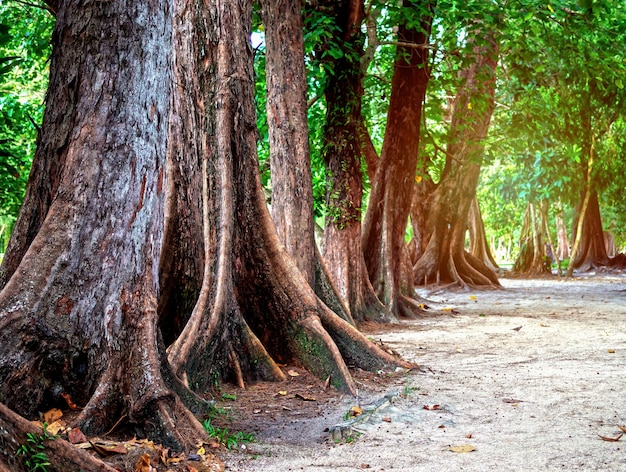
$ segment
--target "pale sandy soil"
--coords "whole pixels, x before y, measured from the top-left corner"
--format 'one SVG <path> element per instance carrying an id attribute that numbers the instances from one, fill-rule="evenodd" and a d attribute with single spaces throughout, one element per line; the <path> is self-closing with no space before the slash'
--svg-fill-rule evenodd
<path id="1" fill-rule="evenodd" d="M 257 432 L 258 442 L 222 456 L 229 471 L 464 471 L 584 470 L 626 471 L 626 435 L 618 442 L 606 442 L 598 436 L 619 437 L 619 426 L 626 427 L 626 276 L 615 274 L 562 280 L 530 280 L 502 279 L 505 291 L 459 291 L 431 294 L 429 299 L 441 303 L 429 317 L 368 334 L 390 346 L 407 359 L 419 363 L 423 370 L 407 375 L 395 374 L 388 385 L 363 390 L 357 400 L 347 396 L 306 403 L 317 410 L 314 418 L 302 418 L 294 405 L 282 408 L 283 415 L 272 413 L 273 422 L 259 421 Z M 350 406 L 372 403 L 393 390 L 406 397 L 382 408 L 357 427 L 363 433 L 352 442 L 331 442 L 325 429 L 339 423 Z M 270 402 L 265 402 L 252 412 L 246 410 L 248 424 L 254 424 L 254 413 L 269 412 Z M 467 453 L 451 452 L 450 446 L 469 445 L 476 449 Z M 280 397 L 272 400 L 278 413 Z"/>

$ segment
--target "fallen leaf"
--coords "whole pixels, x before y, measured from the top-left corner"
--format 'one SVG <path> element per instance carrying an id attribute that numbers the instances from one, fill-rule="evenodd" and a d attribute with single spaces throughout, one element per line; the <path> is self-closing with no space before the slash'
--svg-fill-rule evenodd
<path id="1" fill-rule="evenodd" d="M 473 295 L 471 295 L 469 296 L 470 300 L 476 301 L 477 299 L 477 297 Z"/>
<path id="2" fill-rule="evenodd" d="M 549 325 L 542 323 L 541 322 L 540 327 L 549 327 Z"/>
<path id="3" fill-rule="evenodd" d="M 53 422 L 49 424 L 48 424 L 46 429 L 50 434 L 55 435 L 59 434 L 60 431 L 65 429 L 66 425 L 65 421 L 61 420 L 57 420 Z"/>
<path id="4" fill-rule="evenodd" d="M 502 401 L 505 403 L 514 404 L 522 402 L 525 402 L 522 400 L 511 398 L 504 398 Z"/>
<path id="5" fill-rule="evenodd" d="M 93 449 L 99 454 L 104 457 L 105 457 L 117 454 L 127 454 L 128 451 L 125 445 L 121 443 L 109 442 L 106 443 L 102 442 L 89 441 Z"/>
<path id="6" fill-rule="evenodd" d="M 283 396 L 287 395 L 287 391 L 283 390 L 279 391 L 278 390 L 278 394 L 282 396 Z"/>
<path id="7" fill-rule="evenodd" d="M 152 467 L 151 462 L 150 455 L 148 454 L 143 454 L 140 458 L 136 465 L 135 464 L 134 472 L 151 472 L 156 471 L 156 469 Z"/>
<path id="8" fill-rule="evenodd" d="M 391 418 L 387 417 L 382 418 L 382 421 L 385 422 L 390 423 L 392 422 Z"/>
<path id="9" fill-rule="evenodd" d="M 626 433 L 626 428 L 622 426 L 617 425 L 619 426 L 618 427 L 622 432 Z"/>
<path id="10" fill-rule="evenodd" d="M 617 442 L 620 440 L 623 435 L 624 434 L 621 434 L 615 438 L 608 437 L 597 434 L 603 440 L 609 442 Z"/>
<path id="11" fill-rule="evenodd" d="M 473 434 L 471 433 L 468 434 L 464 437 L 468 439 L 472 438 Z"/>
<path id="12" fill-rule="evenodd" d="M 445 307 L 441 309 L 443 310 L 441 311 L 443 311 L 447 312 L 452 311 L 452 307 Z"/>
<path id="13" fill-rule="evenodd" d="M 188 472 L 198 472 L 198 469 L 190 465 L 187 465 L 187 468 Z"/>
<path id="14" fill-rule="evenodd" d="M 325 391 L 329 388 L 330 384 L 331 375 L 330 377 L 329 375 L 325 381 L 324 385 L 324 389 Z"/>
<path id="15" fill-rule="evenodd" d="M 363 414 L 363 409 L 359 406 L 354 406 L 350 408 L 349 412 L 349 416 L 355 417 L 359 416 Z"/>
<path id="16" fill-rule="evenodd" d="M 463 445 L 452 446 L 451 444 L 450 449 L 451 452 L 460 453 L 466 453 L 471 452 L 476 450 L 477 449 L 473 446 L 469 444 L 461 444 Z"/>
<path id="17" fill-rule="evenodd" d="M 442 424 L 437 427 L 440 429 L 445 429 L 446 426 Z"/>
<path id="18" fill-rule="evenodd" d="M 44 422 L 50 424 L 61 418 L 63 414 L 61 410 L 57 408 L 52 408 L 43 415 Z"/>
<path id="19" fill-rule="evenodd" d="M 609 348 L 608 353 L 615 353 L 615 350 L 614 349 L 610 349 Z"/>
<path id="20" fill-rule="evenodd" d="M 205 448 L 203 447 L 205 446 L 201 446 L 197 451 L 197 454 L 200 455 L 204 455 L 206 452 Z"/>
<path id="21" fill-rule="evenodd" d="M 301 375 L 297 372 L 293 370 L 289 370 L 288 373 L 289 376 L 294 377 L 300 376 Z"/>
<path id="22" fill-rule="evenodd" d="M 431 411 L 440 409 L 440 405 L 439 404 L 435 404 L 431 406 L 427 405 L 425 405 L 424 404 L 423 409 Z"/>
<path id="23" fill-rule="evenodd" d="M 360 465 L 361 470 L 362 469 L 367 469 L 371 467 L 369 466 L 371 465 L 367 464 L 364 463 Z"/>
<path id="24" fill-rule="evenodd" d="M 85 436 L 79 428 L 73 428 L 68 431 L 68 441 L 72 444 L 83 443 L 87 442 L 87 440 Z"/>
<path id="25" fill-rule="evenodd" d="M 254 413 L 256 414 L 261 413 L 262 410 L 260 409 L 254 409 L 253 412 Z"/>
<path id="26" fill-rule="evenodd" d="M 61 393 L 61 395 L 65 400 L 68 406 L 71 410 L 77 410 L 81 409 L 80 407 L 75 404 L 72 400 L 70 395 L 69 394 L 64 392 L 65 393 Z"/>
<path id="27" fill-rule="evenodd" d="M 304 396 L 300 394 L 296 394 L 295 397 L 304 401 L 316 401 L 316 398 L 314 397 L 310 397 Z"/>

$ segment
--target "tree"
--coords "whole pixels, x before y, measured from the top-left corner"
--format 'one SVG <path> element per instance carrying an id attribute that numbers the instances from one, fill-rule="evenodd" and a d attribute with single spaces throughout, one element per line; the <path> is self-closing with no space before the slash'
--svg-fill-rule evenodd
<path id="1" fill-rule="evenodd" d="M 50 83 L 41 137 L 22 215 L 36 215 L 28 225 L 18 225 L 14 238 L 31 243 L 11 247 L 19 264 L 0 293 L 0 400 L 22 415 L 31 416 L 37 409 L 63 401 L 60 394 L 68 394 L 76 403 L 84 406 L 76 422 L 87 435 L 105 432 L 117 418 L 124 417 L 145 434 L 176 448 L 186 447 L 205 434 L 199 422 L 182 403 L 177 391 L 190 399 L 194 397 L 171 373 L 157 329 L 157 272 L 161 241 L 170 80 L 171 23 L 166 2 L 139 3 L 122 0 L 96 4 L 70 0 L 50 4 L 56 13 Z"/>
<path id="2" fill-rule="evenodd" d="M 205 163 L 205 244 L 208 249 L 202 294 L 185 329 L 169 351 L 169 358 L 177 374 L 201 390 L 211 385 L 215 378 L 234 379 L 241 385 L 260 377 L 279 378 L 284 376 L 273 361 L 298 362 L 323 379 L 328 379 L 336 386 L 352 392 L 356 391 L 345 361 L 369 369 L 381 368 L 387 365 L 408 365 L 383 351 L 321 302 L 281 245 L 267 208 L 260 182 L 255 143 L 254 88 L 251 51 L 248 43 L 251 6 L 246 0 L 214 5 L 220 22 L 211 24 L 208 36 L 214 53 L 216 82 L 221 85 L 214 90 L 212 113 L 205 113 L 206 127 L 212 131 Z M 204 62 L 198 62 L 201 69 L 207 70 Z"/>
<path id="3" fill-rule="evenodd" d="M 403 5 L 398 37 L 400 43 L 397 47 L 386 131 L 378 167 L 371 191 L 369 204 L 363 226 L 363 249 L 371 283 L 380 300 L 394 314 L 412 315 L 415 309 L 411 301 L 414 293 L 408 253 L 404 237 L 411 205 L 410 194 L 415 177 L 422 106 L 429 78 L 428 55 L 428 43 L 433 16 L 433 2 L 425 1 Z"/>
<path id="4" fill-rule="evenodd" d="M 498 286 L 499 282 L 493 271 L 483 262 L 465 252 L 465 237 L 470 205 L 475 195 L 483 153 L 483 141 L 486 136 L 494 105 L 495 75 L 498 53 L 496 33 L 487 30 L 483 21 L 475 20 L 469 30 L 473 47 L 472 63 L 461 72 L 462 82 L 455 97 L 446 155 L 446 164 L 436 191 L 429 224 L 433 227 L 432 234 L 424 253 L 414 266 L 415 280 L 456 282 L 463 286 Z"/>
<path id="5" fill-rule="evenodd" d="M 378 299 L 369 280 L 361 243 L 361 224 L 363 189 L 362 163 L 366 150 L 367 132 L 361 116 L 361 103 L 363 95 L 363 81 L 367 66 L 364 54 L 361 27 L 365 14 L 363 2 L 330 2 L 329 6 L 337 25 L 338 32 L 332 44 L 325 46 L 333 49 L 333 74 L 329 77 L 324 91 L 327 111 L 323 146 L 327 177 L 326 206 L 327 210 L 324 232 L 323 254 L 334 282 L 347 306 L 351 316 L 356 322 L 371 321 L 389 321 L 395 318 Z"/>

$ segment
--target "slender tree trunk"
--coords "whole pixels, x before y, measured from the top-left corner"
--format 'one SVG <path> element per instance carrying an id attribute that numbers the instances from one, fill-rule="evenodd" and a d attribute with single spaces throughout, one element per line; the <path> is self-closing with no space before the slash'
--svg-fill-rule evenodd
<path id="1" fill-rule="evenodd" d="M 484 224 L 477 199 L 475 196 L 471 203 L 469 214 L 470 254 L 477 259 L 481 261 L 494 272 L 499 268 L 492 255 L 488 242 L 486 238 Z"/>
<path id="2" fill-rule="evenodd" d="M 271 214 L 276 226 L 279 238 L 311 286 L 315 287 L 315 251 L 312 184 L 309 147 L 306 96 L 307 85 L 304 58 L 304 46 L 301 5 L 300 1 L 288 0 L 278 2 L 271 0 L 263 0 L 261 4 L 265 26 L 267 95 L 266 108 L 269 136 L 272 181 Z"/>
<path id="3" fill-rule="evenodd" d="M 493 32 L 478 31 L 479 25 L 473 33 L 481 36 L 482 45 L 474 47 L 475 61 L 471 66 L 462 72 L 464 82 L 457 92 L 448 143 L 446 165 L 436 192 L 431 212 L 432 235 L 422 256 L 414 266 L 414 275 L 417 283 L 426 282 L 444 281 L 456 282 L 464 286 L 500 286 L 495 273 L 481 261 L 466 253 L 464 248 L 469 209 L 477 187 L 483 150 L 482 142 L 486 136 L 493 109 L 493 100 L 495 88 L 495 73 L 499 48 Z"/>
<path id="4" fill-rule="evenodd" d="M 325 155 L 328 186 L 326 200 L 328 211 L 324 233 L 324 258 L 334 281 L 354 321 L 390 321 L 394 319 L 392 315 L 378 299 L 369 281 L 361 243 L 361 208 L 363 187 L 362 183 L 361 160 L 368 137 L 361 115 L 361 105 L 364 73 L 360 60 L 363 55 L 363 36 L 360 29 L 364 14 L 362 1 L 347 2 L 340 2 L 335 5 L 337 21 L 342 32 L 341 44 L 345 52 L 334 64 L 334 72 L 330 77 L 326 91 L 327 117 L 325 137 Z"/>
<path id="5" fill-rule="evenodd" d="M 363 248 L 371 282 L 379 298 L 392 313 L 397 314 L 405 310 L 398 305 L 406 298 L 414 296 L 412 277 L 403 281 L 401 277 L 407 273 L 405 269 L 410 264 L 404 238 L 412 201 L 411 197 L 417 164 L 417 152 L 420 136 L 420 122 L 423 102 L 429 77 L 428 56 L 428 45 L 434 4 L 427 0 L 405 6 L 406 18 L 422 18 L 419 22 L 404 23 L 399 26 L 398 40 L 419 46 L 417 47 L 397 46 L 386 132 L 380 160 L 370 195 L 370 199 L 363 227 Z M 410 290 L 402 293 L 402 287 Z"/>
<path id="6" fill-rule="evenodd" d="M 72 117 L 69 131 L 65 120 L 45 122 L 41 142 L 48 143 L 59 134 L 68 136 L 59 149 L 62 172 L 49 172 L 56 191 L 45 218 L 16 270 L 0 293 L 0 401 L 27 417 L 42 407 L 64 403 L 61 394 L 68 394 L 78 405 L 85 405 L 75 422 L 87 435 L 105 432 L 121 416 L 140 433 L 178 450 L 192 445 L 206 434 L 198 421 L 182 403 L 178 392 L 193 398 L 173 376 L 167 364 L 157 324 L 158 261 L 161 247 L 165 185 L 165 159 L 169 109 L 171 36 L 170 5 L 165 0 L 146 3 L 121 0 L 93 3 L 70 0 L 57 3 L 51 71 L 74 71 L 69 80 L 71 94 L 66 93 L 66 83 L 52 81 L 46 105 Z"/>

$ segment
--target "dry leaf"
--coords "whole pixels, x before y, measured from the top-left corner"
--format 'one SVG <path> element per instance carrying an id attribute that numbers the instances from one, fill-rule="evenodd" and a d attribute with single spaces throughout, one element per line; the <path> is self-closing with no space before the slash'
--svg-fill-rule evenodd
<path id="1" fill-rule="evenodd" d="M 316 401 L 316 398 L 314 397 L 310 397 L 304 396 L 300 394 L 295 394 L 295 397 L 304 401 Z"/>
<path id="2" fill-rule="evenodd" d="M 363 409 L 359 406 L 354 406 L 350 408 L 349 413 L 350 416 L 355 417 L 359 416 L 363 414 Z"/>
<path id="3" fill-rule="evenodd" d="M 608 353 L 615 353 L 615 350 L 614 349 L 610 349 L 609 348 Z"/>
<path id="4" fill-rule="evenodd" d="M 446 427 L 446 426 L 442 424 L 437 427 L 440 429 L 445 429 Z"/>
<path id="5" fill-rule="evenodd" d="M 471 295 L 469 296 L 470 300 L 476 301 L 477 299 L 477 297 L 473 295 Z"/>
<path id="6" fill-rule="evenodd" d="M 328 376 L 326 380 L 325 381 L 324 386 L 324 390 L 326 391 L 330 385 L 331 376 Z"/>
<path id="7" fill-rule="evenodd" d="M 68 441 L 72 444 L 82 443 L 86 443 L 87 441 L 86 437 L 85 436 L 79 428 L 73 428 L 68 431 Z"/>
<path id="8" fill-rule="evenodd" d="M 463 445 L 452 446 L 451 444 L 450 449 L 451 452 L 460 453 L 466 453 L 471 452 L 476 450 L 477 449 L 473 446 L 469 444 L 461 444 Z"/>
<path id="9" fill-rule="evenodd" d="M 472 438 L 473 434 L 471 433 L 468 434 L 464 437 L 468 439 Z"/>
<path id="10" fill-rule="evenodd" d="M 618 427 L 622 432 L 626 433 L 626 428 L 622 426 L 618 425 Z"/>
<path id="11" fill-rule="evenodd" d="M 521 402 L 525 402 L 522 400 L 511 398 L 504 398 L 502 401 L 505 403 L 516 404 Z"/>
<path id="12" fill-rule="evenodd" d="M 158 470 L 153 467 L 152 468 L 150 456 L 149 454 L 143 454 L 140 458 L 136 465 L 135 464 L 134 472 L 152 472 Z"/>
<path id="13" fill-rule="evenodd" d="M 44 422 L 50 424 L 61 418 L 63 414 L 61 410 L 57 408 L 54 408 L 44 413 L 43 417 L 44 421 Z"/>
<path id="14" fill-rule="evenodd" d="M 287 395 L 287 391 L 283 390 L 279 391 L 278 390 L 278 394 L 282 396 L 283 396 Z"/>
<path id="15" fill-rule="evenodd" d="M 391 418 L 387 417 L 382 418 L 382 421 L 385 422 L 390 423 L 392 422 Z"/>
<path id="16" fill-rule="evenodd" d="M 367 469 L 371 467 L 369 466 L 371 465 L 367 464 L 364 463 L 360 465 L 361 470 L 362 469 Z"/>
<path id="17" fill-rule="evenodd" d="M 301 375 L 297 372 L 293 370 L 289 370 L 288 373 L 289 376 L 294 377 L 300 376 Z"/>
<path id="18" fill-rule="evenodd" d="M 190 465 L 187 465 L 188 472 L 199 472 L 197 471 L 199 470 L 194 467 Z"/>
<path id="19" fill-rule="evenodd" d="M 440 409 L 440 405 L 438 404 L 436 404 L 431 406 L 427 405 L 425 405 L 424 404 L 423 409 L 431 411 L 435 410 L 439 410 Z"/>
<path id="20" fill-rule="evenodd" d="M 197 454 L 200 455 L 205 455 L 206 451 L 204 447 L 205 446 L 199 446 L 201 447 L 197 450 Z"/>
<path id="21" fill-rule="evenodd" d="M 609 442 L 618 442 L 621 438 L 624 435 L 622 434 L 621 434 L 615 438 L 608 437 L 600 435 L 597 435 L 603 440 Z"/>
<path id="22" fill-rule="evenodd" d="M 105 457 L 117 454 L 127 454 L 128 451 L 124 444 L 111 442 L 109 443 L 89 441 L 89 442 L 95 451 L 102 456 Z"/>
<path id="23" fill-rule="evenodd" d="M 46 429 L 50 434 L 55 435 L 59 434 L 60 431 L 65 429 L 66 425 L 65 421 L 61 420 L 57 420 L 53 422 L 49 424 L 48 424 Z"/>
<path id="24" fill-rule="evenodd" d="M 77 410 L 81 409 L 80 407 L 75 404 L 72 400 L 70 395 L 64 392 L 65 393 L 61 393 L 61 395 L 65 400 L 68 406 L 71 410 Z"/>

